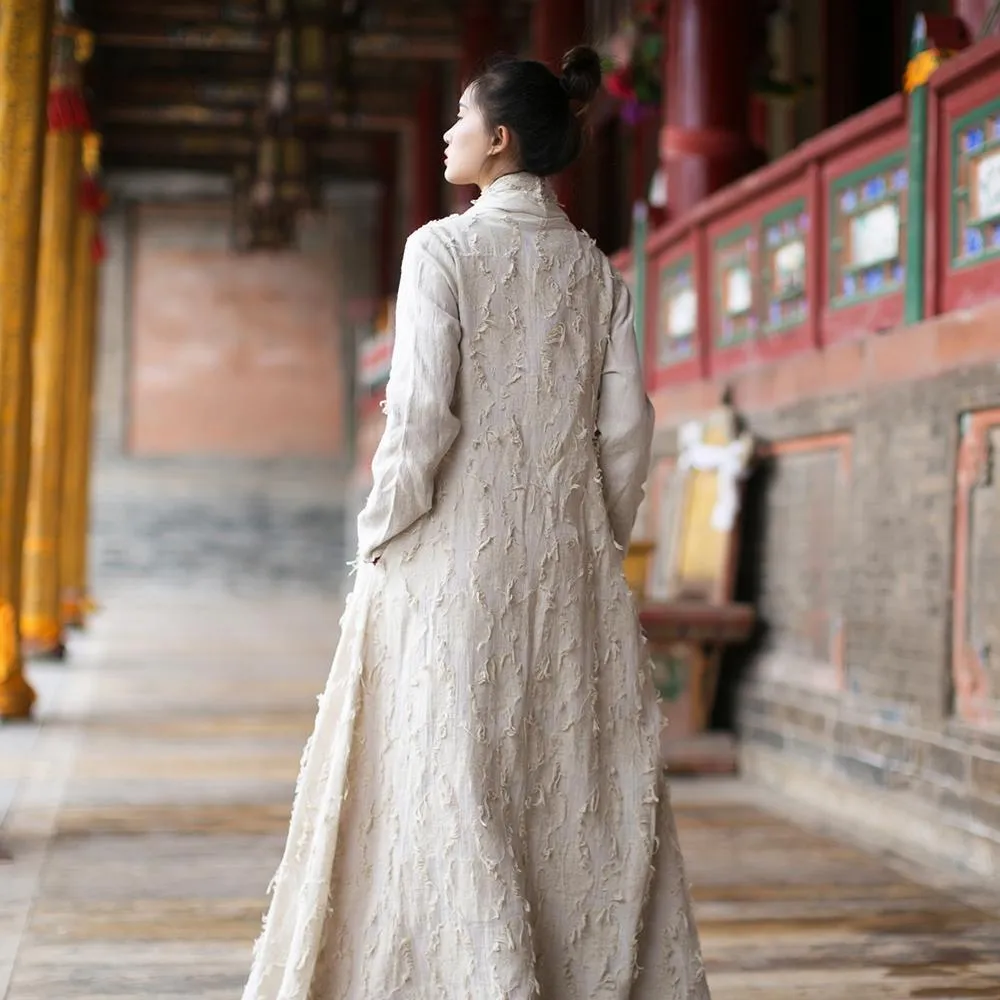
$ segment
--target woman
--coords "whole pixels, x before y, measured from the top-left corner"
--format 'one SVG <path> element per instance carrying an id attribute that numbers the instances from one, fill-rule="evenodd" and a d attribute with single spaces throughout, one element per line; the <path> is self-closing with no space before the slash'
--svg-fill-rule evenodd
<path id="1" fill-rule="evenodd" d="M 579 111 L 600 83 L 600 63 L 591 49 L 570 52 L 561 79 L 537 62 L 499 63 L 467 88 L 445 141 L 447 181 L 478 184 L 484 193 L 467 213 L 429 224 L 410 236 L 403 259 L 385 434 L 373 462 L 374 489 L 359 519 L 359 564 L 327 690 L 303 762 L 288 841 L 244 1000 L 707 1000 L 706 985 L 671 812 L 658 759 L 659 711 L 622 563 L 647 473 L 653 416 L 642 385 L 629 293 L 591 239 L 571 226 L 543 178 L 568 166 L 581 148 Z"/>

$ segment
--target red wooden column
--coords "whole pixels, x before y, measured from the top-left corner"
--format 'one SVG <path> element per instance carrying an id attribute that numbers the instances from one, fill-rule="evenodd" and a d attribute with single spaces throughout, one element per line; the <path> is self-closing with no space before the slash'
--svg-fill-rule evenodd
<path id="1" fill-rule="evenodd" d="M 749 80 L 757 5 L 748 0 L 670 0 L 666 13 L 664 69 L 666 108 L 660 136 L 660 153 L 667 180 L 668 213 L 671 219 L 683 214 L 705 197 L 738 178 L 760 160 L 750 139 Z"/>
<path id="2" fill-rule="evenodd" d="M 458 92 L 454 96 L 455 111 L 462 91 L 485 67 L 491 57 L 505 50 L 504 26 L 499 4 L 488 0 L 467 0 L 462 4 L 461 23 L 461 49 L 458 68 Z M 452 188 L 452 211 L 464 212 L 478 194 L 478 190 L 473 184 Z"/>
<path id="3" fill-rule="evenodd" d="M 416 229 L 442 215 L 442 192 L 444 161 L 444 149 L 442 119 L 441 67 L 438 63 L 428 62 L 423 69 L 424 74 L 417 94 L 416 107 L 416 127 L 413 145 L 413 187 L 411 229 Z"/>
<path id="4" fill-rule="evenodd" d="M 532 9 L 531 42 L 534 58 L 546 64 L 557 74 L 561 71 L 561 62 L 565 53 L 574 46 L 585 42 L 586 18 L 586 0 L 536 0 Z M 581 166 L 579 162 L 553 179 L 557 197 L 571 219 L 579 225 L 582 208 Z"/>
<path id="5" fill-rule="evenodd" d="M 396 287 L 399 264 L 398 231 L 398 163 L 400 143 L 397 134 L 381 136 L 377 141 L 378 170 L 381 189 L 378 219 L 378 298 L 380 302 L 392 295 Z"/>

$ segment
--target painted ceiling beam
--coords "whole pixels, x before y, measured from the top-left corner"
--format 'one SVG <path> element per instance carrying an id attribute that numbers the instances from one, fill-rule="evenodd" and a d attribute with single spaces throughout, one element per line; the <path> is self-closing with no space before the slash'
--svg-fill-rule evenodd
<path id="1" fill-rule="evenodd" d="M 253 113 L 264 107 L 267 85 L 265 80 L 234 80 L 223 82 L 199 82 L 185 79 L 153 80 L 140 78 L 120 87 L 108 86 L 102 108 L 102 118 L 110 120 L 133 120 L 135 115 L 149 113 L 156 119 L 184 117 L 195 123 L 206 120 L 217 113 L 227 113 L 229 121 L 237 121 L 236 115 Z M 374 87 L 359 83 L 357 97 L 357 111 L 375 113 L 408 113 L 412 104 L 412 93 L 403 86 L 389 88 L 384 85 Z"/>
<path id="2" fill-rule="evenodd" d="M 155 31 L 148 28 L 122 29 L 100 29 L 97 33 L 98 47 L 111 48 L 256 53 L 270 52 L 272 45 L 271 33 L 265 30 L 235 26 L 207 25 L 203 26 L 185 26 L 169 31 Z M 356 57 L 420 60 L 448 60 L 457 58 L 460 51 L 459 41 L 455 36 L 406 34 L 399 32 L 354 33 L 351 39 L 351 52 Z"/>
<path id="3" fill-rule="evenodd" d="M 145 132 L 109 130 L 104 135 L 104 145 L 110 160 L 125 155 L 159 161 L 165 158 L 171 161 L 178 159 L 214 158 L 231 162 L 251 159 L 257 148 L 257 141 L 253 136 L 241 132 L 217 130 L 212 132 L 177 130 L 170 132 Z M 366 166 L 375 160 L 375 145 L 367 138 L 359 139 L 356 132 L 338 138 L 334 136 L 310 146 L 311 153 L 321 161 Z"/>

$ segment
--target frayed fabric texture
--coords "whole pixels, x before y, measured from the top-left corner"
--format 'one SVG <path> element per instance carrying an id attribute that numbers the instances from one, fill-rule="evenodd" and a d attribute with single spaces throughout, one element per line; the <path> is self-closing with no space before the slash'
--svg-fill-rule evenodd
<path id="1" fill-rule="evenodd" d="M 643 493 L 652 433 L 652 411 L 643 389 L 629 292 L 592 240 L 572 227 L 544 182 L 521 173 L 496 181 L 467 213 L 430 224 L 409 238 L 404 258 L 384 436 L 373 464 L 374 488 L 359 521 L 359 559 L 332 671 L 302 763 L 290 832 L 243 1000 L 705 1000 L 709 998 L 674 822 L 658 757 L 660 713 L 635 609 L 621 562 Z"/>

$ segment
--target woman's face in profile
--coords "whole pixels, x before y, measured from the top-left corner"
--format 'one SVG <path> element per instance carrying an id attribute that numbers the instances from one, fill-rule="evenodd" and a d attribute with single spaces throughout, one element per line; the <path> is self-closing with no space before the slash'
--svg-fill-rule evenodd
<path id="1" fill-rule="evenodd" d="M 448 183 L 456 185 L 479 184 L 487 170 L 487 164 L 494 146 L 487 131 L 486 124 L 474 101 L 474 90 L 471 85 L 461 96 L 456 121 L 444 135 L 445 149 L 445 178 Z"/>

